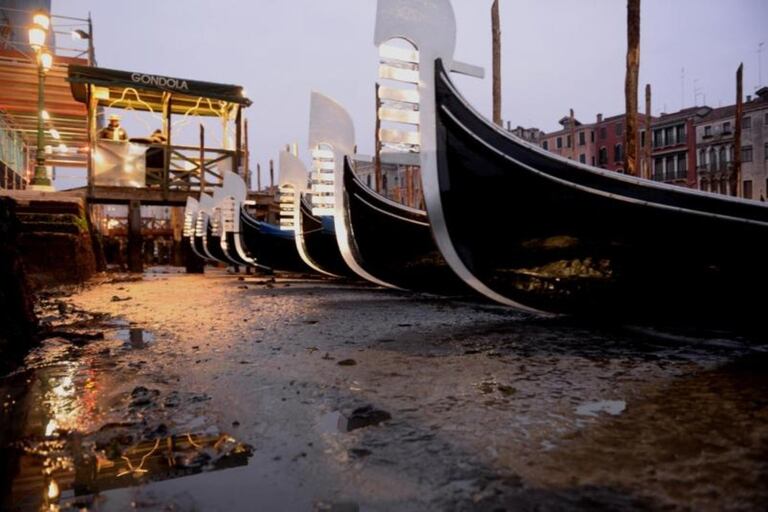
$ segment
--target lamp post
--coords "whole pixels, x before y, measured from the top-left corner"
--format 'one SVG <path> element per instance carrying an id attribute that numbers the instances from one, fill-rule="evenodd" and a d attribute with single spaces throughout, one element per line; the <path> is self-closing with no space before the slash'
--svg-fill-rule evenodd
<path id="1" fill-rule="evenodd" d="M 38 88 L 37 137 L 36 160 L 31 188 L 50 190 L 52 185 L 51 181 L 48 177 L 45 162 L 44 136 L 45 128 L 45 92 L 44 88 L 46 72 L 52 67 L 53 57 L 45 46 L 47 32 L 50 27 L 50 19 L 47 14 L 38 13 L 33 16 L 33 23 L 29 30 L 29 44 L 35 50 L 38 70 Z"/>

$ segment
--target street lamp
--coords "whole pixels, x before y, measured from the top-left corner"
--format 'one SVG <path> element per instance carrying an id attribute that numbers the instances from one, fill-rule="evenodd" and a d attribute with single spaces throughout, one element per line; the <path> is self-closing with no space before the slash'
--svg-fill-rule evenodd
<path id="1" fill-rule="evenodd" d="M 33 15 L 33 23 L 29 30 L 29 44 L 36 51 L 38 70 L 38 116 L 37 139 L 36 162 L 33 179 L 31 184 L 33 188 L 48 189 L 52 186 L 48 177 L 45 162 L 44 139 L 44 120 L 48 116 L 45 110 L 44 87 L 46 72 L 51 69 L 53 62 L 52 54 L 46 49 L 45 44 L 50 26 L 50 17 L 46 14 L 41 12 Z"/>

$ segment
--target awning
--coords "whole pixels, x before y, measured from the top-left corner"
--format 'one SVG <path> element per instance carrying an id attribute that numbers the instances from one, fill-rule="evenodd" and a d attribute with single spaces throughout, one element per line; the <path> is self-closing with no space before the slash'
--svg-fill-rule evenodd
<path id="1" fill-rule="evenodd" d="M 58 166 L 86 167 L 87 129 L 87 112 L 85 106 L 73 98 L 66 79 L 68 66 L 73 63 L 81 64 L 86 60 L 56 55 L 53 62 L 53 68 L 45 75 L 45 109 L 49 117 L 45 122 L 45 131 L 44 144 L 53 148 L 53 152 L 46 156 L 47 165 Z M 0 113 L 7 121 L 11 128 L 21 134 L 33 155 L 37 145 L 38 101 L 38 69 L 33 56 L 14 50 L 0 50 Z M 66 151 L 57 150 L 60 144 L 66 145 Z M 58 138 L 53 137 L 53 133 L 57 134 Z"/>
<path id="2" fill-rule="evenodd" d="M 250 106 L 251 102 L 244 94 L 243 86 L 223 84 L 135 72 L 84 66 L 70 66 L 68 78 L 73 96 L 80 102 L 87 102 L 87 85 L 94 85 L 99 106 L 121 108 L 125 108 L 129 103 L 132 109 L 158 112 L 162 110 L 164 96 L 168 93 L 172 94 L 172 112 L 183 114 L 196 107 L 196 115 L 217 115 L 216 111 L 221 109 L 219 102 L 235 105 Z M 135 90 L 139 94 L 134 94 L 131 89 Z"/>

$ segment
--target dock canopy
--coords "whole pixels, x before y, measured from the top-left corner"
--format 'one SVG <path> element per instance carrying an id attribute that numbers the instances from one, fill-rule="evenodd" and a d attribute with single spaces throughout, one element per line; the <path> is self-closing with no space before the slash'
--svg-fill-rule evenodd
<path id="1" fill-rule="evenodd" d="M 194 107 L 197 115 L 206 115 L 206 110 L 211 110 L 207 115 L 217 115 L 213 106 L 207 102 L 201 102 L 200 99 L 217 100 L 233 105 L 248 107 L 252 102 L 245 96 L 243 87 L 236 85 L 222 84 L 136 72 L 93 67 L 70 65 L 68 79 L 74 99 L 87 104 L 88 98 L 88 86 L 93 86 L 93 95 L 99 106 L 124 108 L 126 103 L 131 102 L 131 107 L 137 110 L 158 111 L 163 108 L 164 100 L 169 94 L 173 96 L 172 109 L 174 113 L 185 113 Z M 129 94 L 132 88 L 138 94 Z"/>

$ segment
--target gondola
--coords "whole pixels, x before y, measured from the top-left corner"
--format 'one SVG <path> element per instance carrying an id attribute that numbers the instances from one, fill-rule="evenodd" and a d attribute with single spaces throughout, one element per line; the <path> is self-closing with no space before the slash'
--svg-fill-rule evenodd
<path id="1" fill-rule="evenodd" d="M 446 263 L 432 238 L 429 221 L 425 211 L 405 206 L 379 194 L 365 185 L 354 173 L 350 159 L 346 157 L 344 169 L 344 203 L 349 231 L 353 233 L 352 248 L 356 260 L 367 272 L 399 288 L 426 293 L 455 296 L 472 294 L 472 289 L 459 279 Z"/>
<path id="2" fill-rule="evenodd" d="M 213 206 L 213 199 L 210 195 L 202 193 L 200 197 L 199 206 L 195 220 L 194 236 L 192 239 L 192 245 L 194 252 L 204 259 L 210 262 L 218 262 L 217 258 L 208 250 L 208 238 L 210 230 L 209 221 L 210 212 Z"/>
<path id="3" fill-rule="evenodd" d="M 228 171 L 224 173 L 222 189 L 222 197 L 219 203 L 219 209 L 221 220 L 222 237 L 221 242 L 222 249 L 227 255 L 229 259 L 239 265 L 254 267 L 260 266 L 247 251 L 242 242 L 240 224 L 240 209 L 247 204 L 247 187 L 242 177 L 232 172 Z"/>
<path id="4" fill-rule="evenodd" d="M 379 2 L 379 13 L 388 17 L 377 31 L 377 43 L 388 37 L 406 37 L 419 47 L 421 84 L 422 172 L 429 220 L 436 241 L 451 267 L 469 284 L 494 299 L 527 310 L 594 316 L 602 319 L 679 321 L 708 323 L 757 322 L 763 308 L 752 298 L 764 290 L 768 280 L 760 270 L 768 243 L 768 207 L 759 202 L 706 193 L 628 176 L 573 162 L 518 139 L 480 116 L 462 97 L 448 76 L 452 57 L 455 23 L 449 0 L 400 0 Z M 403 3 L 410 3 L 442 22 L 440 39 L 431 37 L 436 27 L 415 27 L 412 14 L 403 18 Z"/>
<path id="5" fill-rule="evenodd" d="M 288 217 L 281 218 L 281 222 L 289 221 L 289 224 L 276 225 L 258 220 L 251 216 L 243 204 L 239 211 L 241 236 L 244 246 L 255 262 L 264 267 L 274 270 L 292 272 L 310 272 L 314 270 L 302 260 L 296 245 L 293 223 L 294 215 L 292 209 Z M 293 199 L 286 199 L 285 185 L 289 184 L 285 178 L 289 174 L 286 159 L 287 151 L 280 154 L 281 192 L 281 208 L 285 216 L 285 201 L 290 201 L 289 209 L 293 207 Z"/>
<path id="6" fill-rule="evenodd" d="M 296 158 L 294 164 L 297 168 L 296 176 L 302 176 L 304 182 L 297 196 L 295 227 L 297 247 L 302 257 L 308 265 L 320 272 L 333 277 L 352 277 L 356 275 L 346 263 L 336 240 L 335 216 L 335 189 L 334 182 L 337 164 L 334 147 L 347 148 L 349 140 L 355 139 L 351 122 L 338 114 L 338 105 L 329 98 L 319 93 L 312 91 L 310 99 L 310 113 L 309 144 L 312 156 L 312 173 L 309 181 L 302 163 Z"/>
<path id="7" fill-rule="evenodd" d="M 217 261 L 226 265 L 230 265 L 237 264 L 230 259 L 222 246 L 222 238 L 223 232 L 221 222 L 220 204 L 223 197 L 223 189 L 220 187 L 215 190 L 211 200 L 212 204 L 210 208 L 206 210 L 206 217 L 207 221 L 206 230 L 206 235 L 203 240 L 205 250 Z"/>
<path id="8" fill-rule="evenodd" d="M 196 198 L 189 196 L 187 198 L 184 215 L 184 220 L 182 242 L 184 244 L 188 244 L 196 256 L 204 260 L 207 260 L 207 256 L 198 251 L 195 241 L 196 224 L 200 206 L 199 207 L 199 202 Z"/>
<path id="9" fill-rule="evenodd" d="M 301 252 L 316 270 L 333 277 L 350 277 L 354 275 L 344 261 L 336 241 L 334 221 L 332 216 L 318 216 L 313 213 L 309 197 L 306 193 L 300 194 L 296 236 L 297 243 L 301 245 Z"/>

